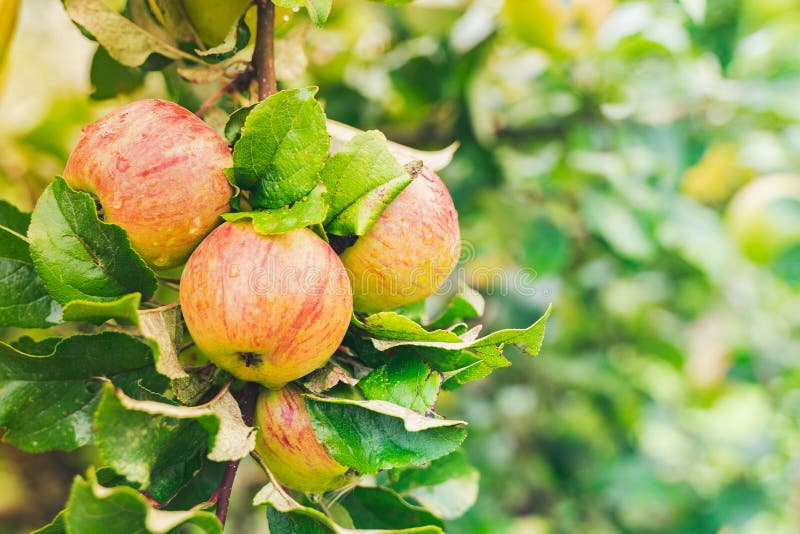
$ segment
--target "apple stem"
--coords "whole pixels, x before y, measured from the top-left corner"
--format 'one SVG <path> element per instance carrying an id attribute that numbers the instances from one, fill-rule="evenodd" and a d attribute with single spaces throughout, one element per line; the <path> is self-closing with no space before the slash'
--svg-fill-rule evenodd
<path id="1" fill-rule="evenodd" d="M 275 76 L 274 41 L 274 31 L 275 7 L 272 0 L 256 0 L 257 10 L 257 25 L 255 45 L 252 62 L 256 72 L 256 79 L 258 83 L 258 98 L 262 100 L 277 92 L 277 81 Z"/>
<path id="2" fill-rule="evenodd" d="M 225 525 L 227 515 L 230 496 L 240 461 L 238 460 L 228 462 L 220 485 L 217 491 L 217 497 L 216 516 L 222 525 Z M 252 426 L 254 417 L 258 390 L 258 384 L 254 383 L 248 383 L 244 388 L 241 396 L 238 400 L 244 422 L 248 426 Z"/>

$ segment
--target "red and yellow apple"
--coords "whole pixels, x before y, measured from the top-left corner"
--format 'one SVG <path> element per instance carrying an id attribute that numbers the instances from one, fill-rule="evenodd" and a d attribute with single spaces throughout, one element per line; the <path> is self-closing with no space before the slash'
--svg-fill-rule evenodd
<path id="1" fill-rule="evenodd" d="M 279 390 L 262 390 L 258 397 L 255 414 L 255 425 L 258 430 L 255 449 L 281 484 L 289 488 L 300 491 L 319 494 L 343 487 L 355 478 L 348 468 L 335 461 L 318 441 L 314 433 L 304 398 L 296 387 L 291 385 Z"/>
<path id="2" fill-rule="evenodd" d="M 186 109 L 174 103 L 155 99 L 149 99 L 131 103 L 86 126 L 66 165 L 63 177 L 72 188 L 94 194 L 102 206 L 105 221 L 117 224 L 126 230 L 132 246 L 150 266 L 166 268 L 182 264 L 195 247 L 221 220 L 220 215 L 228 210 L 232 190 L 222 170 L 232 166 L 231 154 L 225 142 L 205 123 Z"/>
<path id="3" fill-rule="evenodd" d="M 763 264 L 775 259 L 791 247 L 800 245 L 800 176 L 784 174 L 773 174 L 763 176 L 753 180 L 737 191 L 727 208 L 726 223 L 731 235 L 735 238 L 744 254 L 752 261 Z"/>
<path id="4" fill-rule="evenodd" d="M 192 254 L 183 271 L 180 286 L 180 301 L 185 322 L 196 345 L 210 361 L 242 380 L 256 382 L 270 388 L 278 388 L 323 366 L 338 347 L 346 332 L 352 313 L 352 293 L 345 269 L 334 251 L 320 238 L 309 229 L 298 229 L 287 233 L 269 236 L 258 234 L 249 222 L 226 222 L 211 233 Z"/>
<path id="5" fill-rule="evenodd" d="M 433 294 L 445 281 L 457 263 L 460 252 L 460 234 L 457 214 L 451 197 L 445 185 L 433 171 L 424 167 L 422 171 L 385 209 L 365 234 L 357 239 L 353 245 L 342 252 L 341 259 L 348 273 L 354 294 L 354 308 L 359 311 L 369 313 L 393 309 L 418 302 Z"/>

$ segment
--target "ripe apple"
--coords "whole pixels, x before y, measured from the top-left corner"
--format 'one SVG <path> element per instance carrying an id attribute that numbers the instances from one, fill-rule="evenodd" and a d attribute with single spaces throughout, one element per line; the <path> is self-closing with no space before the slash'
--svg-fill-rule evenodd
<path id="1" fill-rule="evenodd" d="M 270 388 L 278 388 L 323 366 L 340 344 L 348 327 L 352 312 L 352 295 L 346 272 L 335 252 L 320 238 L 309 229 L 299 229 L 283 234 L 266 236 L 257 233 L 249 222 L 227 222 L 213 231 L 194 252 L 185 266 L 180 283 L 180 300 L 186 324 L 198 348 L 211 361 L 240 379 L 259 383 Z"/>
<path id="2" fill-rule="evenodd" d="M 255 414 L 255 425 L 258 430 L 255 449 L 281 484 L 295 490 L 319 494 L 339 488 L 351 482 L 355 477 L 346 467 L 335 461 L 318 441 L 314 433 L 304 398 L 296 387 L 291 385 L 279 390 L 261 390 L 257 402 Z"/>
<path id="3" fill-rule="evenodd" d="M 800 245 L 800 176 L 781 174 L 773 174 L 759 177 L 742 187 L 733 197 L 727 209 L 726 222 L 731 235 L 737 240 L 743 253 L 754 262 L 762 264 L 777 258 L 783 252 L 796 245 Z"/>
<path id="4" fill-rule="evenodd" d="M 442 285 L 457 263 L 460 251 L 460 234 L 457 215 L 452 199 L 445 185 L 433 171 L 425 167 L 422 171 L 385 209 L 369 230 L 341 254 L 342 262 L 347 270 L 354 293 L 354 309 L 367 313 L 373 313 L 419 302 L 432 294 Z"/>
<path id="5" fill-rule="evenodd" d="M 66 164 L 63 177 L 72 188 L 95 194 L 102 206 L 104 220 L 117 224 L 126 230 L 133 247 L 148 263 L 158 268 L 167 268 L 183 263 L 198 243 L 221 221 L 220 215 L 227 211 L 232 190 L 222 170 L 232 166 L 231 154 L 225 142 L 205 123 L 186 109 L 174 103 L 155 99 L 134 102 L 116 110 L 84 128 L 81 136 Z"/>

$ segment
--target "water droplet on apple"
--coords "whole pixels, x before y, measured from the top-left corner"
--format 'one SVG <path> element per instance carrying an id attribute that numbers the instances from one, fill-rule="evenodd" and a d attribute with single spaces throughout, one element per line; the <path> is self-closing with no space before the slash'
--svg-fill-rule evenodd
<path id="1" fill-rule="evenodd" d="M 163 267 L 169 264 L 170 260 L 169 256 L 167 255 L 157 256 L 153 261 L 153 264 L 159 267 Z"/>
<path id="2" fill-rule="evenodd" d="M 188 235 L 196 235 L 200 233 L 202 223 L 200 217 L 195 217 L 192 221 L 188 230 Z"/>
<path id="3" fill-rule="evenodd" d="M 116 169 L 120 172 L 126 172 L 130 167 L 130 163 L 128 159 L 122 156 L 117 156 L 116 167 Z"/>
<path id="4" fill-rule="evenodd" d="M 299 12 L 300 8 L 298 7 L 294 7 L 293 6 L 292 11 L 295 13 Z"/>
<path id="5" fill-rule="evenodd" d="M 228 271 L 228 276 L 231 278 L 235 278 L 239 276 L 240 272 L 237 264 L 231 264 Z"/>
<path id="6" fill-rule="evenodd" d="M 116 198 L 111 202 L 110 207 L 115 210 L 121 209 L 124 204 L 124 201 L 120 198 Z"/>
<path id="7" fill-rule="evenodd" d="M 288 15 L 284 15 L 283 18 L 284 22 L 289 21 L 289 17 Z"/>

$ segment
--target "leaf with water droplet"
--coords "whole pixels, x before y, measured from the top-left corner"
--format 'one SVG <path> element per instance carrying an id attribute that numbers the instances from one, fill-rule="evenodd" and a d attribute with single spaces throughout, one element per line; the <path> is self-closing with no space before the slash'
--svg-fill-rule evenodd
<path id="1" fill-rule="evenodd" d="M 143 387 L 154 391 L 168 387 L 168 380 L 156 373 L 150 346 L 142 340 L 120 332 L 105 332 L 95 335 L 79 335 L 64 339 L 52 338 L 37 342 L 25 337 L 13 345 L 0 342 L 0 415 L 0 427 L 5 427 L 4 440 L 25 451 L 71 450 L 94 442 L 92 417 L 100 399 L 101 387 L 97 377 L 106 376 L 130 395 L 139 395 Z"/>
<path id="2" fill-rule="evenodd" d="M 130 293 L 140 293 L 145 297 L 152 295 L 157 287 L 155 275 L 131 246 L 125 230 L 116 225 L 103 222 L 98 219 L 94 202 L 89 194 L 72 190 L 61 177 L 56 177 L 39 199 L 32 215 L 28 236 L 30 241 L 30 254 L 37 271 L 49 293 L 58 301 L 64 304 L 74 300 L 101 302 L 110 302 Z"/>
<path id="3" fill-rule="evenodd" d="M 275 209 L 247 212 L 227 213 L 222 216 L 226 221 L 237 221 L 251 218 L 254 230 L 262 235 L 270 235 L 284 233 L 297 229 L 321 223 L 325 218 L 327 211 L 327 205 L 324 198 L 327 191 L 323 184 L 318 184 L 309 194 L 290 205 Z"/>

